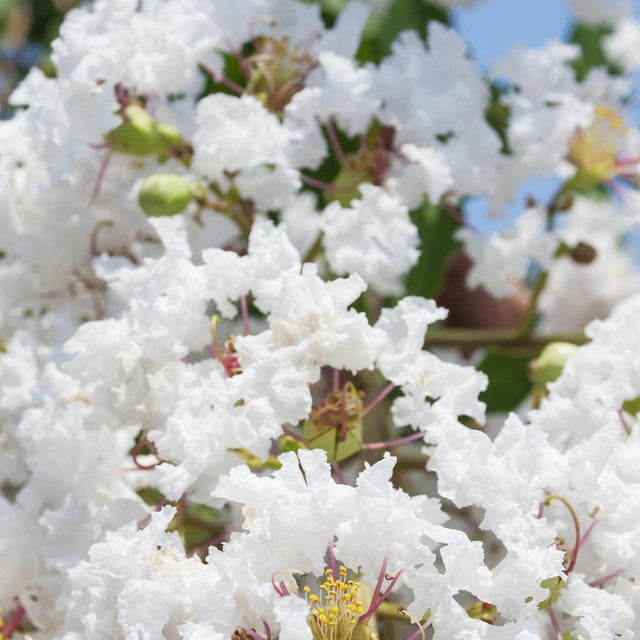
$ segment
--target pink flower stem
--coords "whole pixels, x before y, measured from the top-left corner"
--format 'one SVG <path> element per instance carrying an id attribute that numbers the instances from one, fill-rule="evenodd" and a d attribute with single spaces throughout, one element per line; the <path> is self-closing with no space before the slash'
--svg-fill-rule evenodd
<path id="1" fill-rule="evenodd" d="M 282 428 L 284 433 L 288 436 L 295 440 L 295 441 L 303 443 L 306 443 L 306 439 L 298 434 L 297 434 L 287 427 L 283 426 Z"/>
<path id="2" fill-rule="evenodd" d="M 420 634 L 424 639 L 425 635 L 424 630 L 430 624 L 430 620 L 427 620 L 424 624 L 420 625 L 419 626 L 417 630 L 406 639 L 407 640 L 415 640 Z"/>
<path id="3" fill-rule="evenodd" d="M 373 596 L 372 601 L 369 607 L 365 613 L 359 617 L 359 621 L 362 621 L 371 616 L 377 607 L 374 608 L 374 604 L 376 600 L 376 596 L 379 595 L 386 572 L 387 562 L 386 556 L 381 567 L 376 585 L 373 591 Z"/>
<path id="4" fill-rule="evenodd" d="M 91 201 L 92 205 L 98 197 L 112 156 L 114 151 L 109 150 L 106 154 L 101 163 L 96 181 L 93 188 L 91 195 Z"/>
<path id="5" fill-rule="evenodd" d="M 0 627 L 1 637 L 7 639 L 9 639 L 23 620 L 26 614 L 26 610 L 19 602 L 16 608 L 9 617 L 2 627 Z"/>
<path id="6" fill-rule="evenodd" d="M 207 73 L 209 73 L 214 80 L 215 81 L 221 84 L 239 95 L 243 95 L 245 89 L 235 82 L 228 78 L 223 74 L 203 65 L 203 67 Z"/>
<path id="7" fill-rule="evenodd" d="M 248 304 L 246 296 L 242 296 L 240 299 L 241 308 L 242 310 L 243 330 L 245 335 L 250 335 L 250 322 L 248 308 Z"/>
<path id="8" fill-rule="evenodd" d="M 622 410 L 618 410 L 618 415 L 622 425 L 627 435 L 631 435 L 631 429 L 624 417 Z"/>
<path id="9" fill-rule="evenodd" d="M 333 392 L 335 393 L 338 391 L 339 387 L 340 374 L 340 370 L 336 368 L 334 368 L 333 373 Z"/>
<path id="10" fill-rule="evenodd" d="M 337 461 L 332 462 L 332 468 L 340 484 L 344 484 L 344 485 L 348 484 L 339 466 Z"/>
<path id="11" fill-rule="evenodd" d="M 565 573 L 569 574 L 573 569 L 576 563 L 581 539 L 580 526 L 578 518 L 576 513 L 569 501 L 558 495 L 554 494 L 547 497 L 544 502 L 545 505 L 549 505 L 550 501 L 555 499 L 563 503 L 569 512 L 574 524 L 575 532 L 575 542 L 574 547 L 571 553 L 571 557 L 569 565 Z"/>
<path id="12" fill-rule="evenodd" d="M 632 166 L 640 163 L 640 156 L 635 158 L 617 158 L 614 163 L 614 166 L 618 167 L 621 166 Z"/>
<path id="13" fill-rule="evenodd" d="M 324 191 L 334 186 L 329 183 L 322 181 L 316 179 L 301 173 L 300 174 L 300 181 L 309 186 L 317 188 Z"/>
<path id="14" fill-rule="evenodd" d="M 583 546 L 593 530 L 597 522 L 594 518 L 591 523 L 585 532 L 582 536 L 578 544 L 579 549 Z"/>
<path id="15" fill-rule="evenodd" d="M 333 151 L 342 169 L 344 169 L 346 165 L 346 159 L 338 138 L 332 119 L 329 119 L 326 124 L 326 128 L 330 143 Z"/>
<path id="16" fill-rule="evenodd" d="M 362 412 L 362 417 L 363 417 L 379 404 L 395 387 L 394 383 L 390 383 L 376 396 Z"/>
<path id="17" fill-rule="evenodd" d="M 588 586 L 593 587 L 601 588 L 603 586 L 608 582 L 613 580 L 624 573 L 627 570 L 623 568 L 606 575 L 592 582 L 588 583 Z"/>
<path id="18" fill-rule="evenodd" d="M 361 449 L 381 449 L 395 446 L 414 441 L 424 437 L 424 435 L 421 431 L 408 436 L 394 440 L 370 443 L 366 443 L 361 445 Z"/>
<path id="19" fill-rule="evenodd" d="M 552 626 L 556 635 L 556 640 L 563 640 L 563 634 L 559 624 L 556 616 L 551 605 L 548 605 L 547 610 L 549 614 L 551 621 Z"/>
<path id="20" fill-rule="evenodd" d="M 333 576 L 338 576 L 337 565 L 337 561 L 335 556 L 334 549 L 335 544 L 333 539 L 332 539 L 329 546 L 329 550 L 330 564 Z"/>

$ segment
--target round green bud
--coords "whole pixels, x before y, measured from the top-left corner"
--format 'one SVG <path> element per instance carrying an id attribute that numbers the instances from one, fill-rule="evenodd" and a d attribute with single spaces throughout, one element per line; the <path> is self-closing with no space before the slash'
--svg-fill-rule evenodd
<path id="1" fill-rule="evenodd" d="M 543 349 L 538 358 L 532 361 L 529 368 L 529 375 L 532 382 L 539 387 L 544 387 L 559 378 L 567 361 L 576 351 L 578 347 L 574 343 L 556 342 L 549 344 Z"/>
<path id="2" fill-rule="evenodd" d="M 112 150 L 121 153 L 138 156 L 144 156 L 156 152 L 158 145 L 158 136 L 156 122 L 142 107 L 136 104 L 131 104 L 123 111 L 123 123 L 106 134 L 105 138 Z"/>
<path id="3" fill-rule="evenodd" d="M 156 128 L 158 139 L 158 146 L 157 153 L 159 162 L 164 162 L 170 158 L 178 150 L 186 148 L 185 142 L 178 128 L 168 123 L 158 123 Z"/>
<path id="4" fill-rule="evenodd" d="M 148 177 L 143 180 L 138 197 L 139 203 L 144 212 L 149 216 L 155 217 L 160 216 L 171 216 L 182 212 L 193 198 L 194 194 L 193 188 L 182 176 L 175 174 L 157 174 Z"/>

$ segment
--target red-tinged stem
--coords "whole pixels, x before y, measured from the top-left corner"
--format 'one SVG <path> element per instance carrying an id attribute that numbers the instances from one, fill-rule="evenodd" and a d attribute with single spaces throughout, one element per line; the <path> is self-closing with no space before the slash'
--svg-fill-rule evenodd
<path id="1" fill-rule="evenodd" d="M 333 185 L 329 183 L 322 181 L 316 179 L 301 173 L 300 174 L 300 178 L 301 182 L 308 185 L 319 189 L 324 191 L 333 187 Z"/>
<path id="2" fill-rule="evenodd" d="M 290 594 L 286 586 L 282 580 L 277 585 L 274 578 L 277 572 L 272 575 L 271 579 L 271 583 L 273 587 L 276 592 L 280 597 L 284 597 Z"/>
<path id="3" fill-rule="evenodd" d="M 386 573 L 387 561 L 387 557 L 383 561 L 378 578 L 376 585 L 373 591 L 373 596 L 372 601 L 369 607 L 365 613 L 359 617 L 359 621 L 362 621 L 371 616 L 375 610 L 374 605 L 377 596 L 380 592 L 382 585 Z"/>
<path id="4" fill-rule="evenodd" d="M 385 397 L 391 393 L 395 387 L 394 383 L 390 383 L 376 396 L 362 412 L 362 417 L 363 417 L 379 404 Z"/>
<path id="5" fill-rule="evenodd" d="M 341 147 L 335 128 L 331 119 L 329 119 L 326 124 L 326 128 L 330 143 L 333 151 L 342 169 L 344 169 L 346 165 L 346 160 L 345 155 Z"/>
<path id="6" fill-rule="evenodd" d="M 568 567 L 566 573 L 570 573 L 573 569 L 577 560 L 577 557 L 580 546 L 581 537 L 579 520 L 575 511 L 569 502 L 561 496 L 553 494 L 547 497 L 544 502 L 545 506 L 549 504 L 551 500 L 556 499 L 563 503 L 571 515 L 574 524 L 575 532 L 575 544 L 571 554 L 571 559 Z"/>
<path id="7" fill-rule="evenodd" d="M 245 89 L 235 82 L 228 78 L 223 74 L 203 65 L 205 69 L 211 76 L 215 81 L 221 84 L 239 95 L 243 95 Z"/>
<path id="8" fill-rule="evenodd" d="M 282 428 L 284 433 L 288 436 L 295 440 L 295 441 L 303 443 L 306 443 L 306 439 L 298 434 L 297 434 L 287 427 L 283 426 Z"/>
<path id="9" fill-rule="evenodd" d="M 99 195 L 101 188 L 103 182 L 113 153 L 110 149 L 106 154 L 101 163 L 96 181 L 93 188 L 91 195 L 91 204 L 93 204 L 97 199 Z"/>
<path id="10" fill-rule="evenodd" d="M 339 483 L 344 485 L 348 484 L 339 466 L 337 461 L 332 462 L 332 468 L 339 482 Z"/>
<path id="11" fill-rule="evenodd" d="M 424 434 L 421 432 L 417 432 L 408 436 L 394 440 L 371 443 L 366 443 L 361 445 L 361 449 L 381 449 L 389 447 L 397 446 L 402 444 L 414 441 L 424 437 Z"/>
<path id="12" fill-rule="evenodd" d="M 254 630 L 246 630 L 247 633 L 255 640 L 265 640 L 263 637 Z"/>
<path id="13" fill-rule="evenodd" d="M 619 166 L 630 166 L 637 165 L 640 161 L 640 156 L 635 158 L 617 158 L 614 163 L 614 166 L 618 167 Z"/>
<path id="14" fill-rule="evenodd" d="M 8 640 L 16 630 L 23 620 L 26 614 L 26 610 L 19 602 L 16 608 L 9 617 L 0 629 L 1 635 L 0 637 L 4 638 Z"/>
<path id="15" fill-rule="evenodd" d="M 376 605 L 374 611 L 378 608 L 383 601 L 389 596 L 393 588 L 397 582 L 401 574 L 402 570 L 399 570 L 396 574 L 391 580 L 390 584 L 384 592 L 376 598 Z"/>
<path id="16" fill-rule="evenodd" d="M 425 637 L 425 633 L 424 631 L 429 624 L 430 624 L 430 620 L 428 620 L 423 624 L 419 625 L 417 630 L 406 639 L 407 640 L 416 640 L 414 639 L 418 637 L 418 635 L 422 636 L 423 640 Z"/>
<path id="17" fill-rule="evenodd" d="M 337 562 L 334 551 L 334 541 L 332 538 L 329 545 L 329 550 L 330 564 L 333 576 L 337 576 L 338 574 L 337 566 Z"/>
<path id="18" fill-rule="evenodd" d="M 594 518 L 591 523 L 585 532 L 582 536 L 578 544 L 579 549 L 583 546 L 593 530 L 597 522 Z"/>
<path id="19" fill-rule="evenodd" d="M 240 300 L 242 312 L 243 326 L 244 334 L 249 336 L 250 332 L 250 322 L 248 309 L 248 305 L 246 296 L 241 296 Z"/>
<path id="20" fill-rule="evenodd" d="M 340 370 L 336 368 L 334 368 L 333 373 L 333 392 L 335 393 L 338 391 L 339 387 L 340 374 Z"/>
<path id="21" fill-rule="evenodd" d="M 556 640 L 563 640 L 563 634 L 559 624 L 556 616 L 551 605 L 550 604 L 547 608 L 551 621 L 552 626 L 556 635 Z"/>
<path id="22" fill-rule="evenodd" d="M 622 425 L 627 434 L 627 435 L 631 435 L 631 429 L 624 417 L 622 410 L 618 410 L 618 415 Z"/>
<path id="23" fill-rule="evenodd" d="M 593 587 L 601 588 L 605 584 L 613 580 L 623 574 L 627 569 L 620 569 L 618 570 L 606 575 L 603 577 L 589 583 L 588 582 L 588 586 Z"/>

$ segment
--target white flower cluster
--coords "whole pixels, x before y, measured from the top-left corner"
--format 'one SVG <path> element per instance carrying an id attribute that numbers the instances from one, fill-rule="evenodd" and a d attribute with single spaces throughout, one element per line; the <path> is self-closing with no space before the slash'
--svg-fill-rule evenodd
<path id="1" fill-rule="evenodd" d="M 0 640 L 277 640 L 391 639 L 594 640 L 640 638 L 640 337 L 640 278 L 630 250 L 639 223 L 640 133 L 626 117 L 632 82 L 619 72 L 639 67 L 640 27 L 627 1 L 577 0 L 571 4 L 581 27 L 601 30 L 598 45 L 610 64 L 576 75 L 584 50 L 555 41 L 538 50 L 514 49 L 483 76 L 456 30 L 437 20 L 375 40 L 400 1 L 349 1 L 341 11 L 292 0 L 97 0 L 69 11 L 53 46 L 54 77 L 34 68 L 10 97 L 16 114 L 0 124 L 0 537 Z M 467 285 L 491 293 L 491 312 L 533 283 L 517 328 L 443 329 L 456 320 L 423 289 L 432 278 L 442 288 L 456 240 L 468 255 Z M 486 412 L 491 392 L 507 375 L 469 365 L 468 352 L 489 346 L 526 353 L 532 382 L 507 416 Z M 560 186 L 548 205 L 531 200 L 512 224 L 488 236 L 465 222 L 465 198 L 482 195 L 498 217 L 532 176 L 555 179 Z M 557 332 L 579 345 L 549 365 L 543 354 L 557 343 Z M 436 16 L 473 0 L 440 0 L 418 6 Z M 432 344 L 462 347 L 462 351 L 426 349 Z"/>

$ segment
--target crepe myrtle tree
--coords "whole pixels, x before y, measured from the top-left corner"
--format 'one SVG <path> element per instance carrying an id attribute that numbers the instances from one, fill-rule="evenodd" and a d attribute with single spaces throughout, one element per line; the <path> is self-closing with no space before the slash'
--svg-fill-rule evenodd
<path id="1" fill-rule="evenodd" d="M 467 1 L 97 0 L 70 9 L 52 46 L 50 73 L 34 67 L 10 96 L 14 116 L 0 123 L 0 635 L 3 640 L 397 640 L 591 640 L 640 638 L 640 332 L 640 280 L 633 251 L 639 220 L 640 133 L 632 118 L 634 72 L 640 67 L 640 27 L 627 0 L 574 0 L 571 40 L 512 50 L 483 72 L 450 21 L 450 9 Z M 517 198 L 533 176 L 558 185 L 551 199 Z M 468 199 L 481 197 L 500 225 L 469 221 Z"/>

